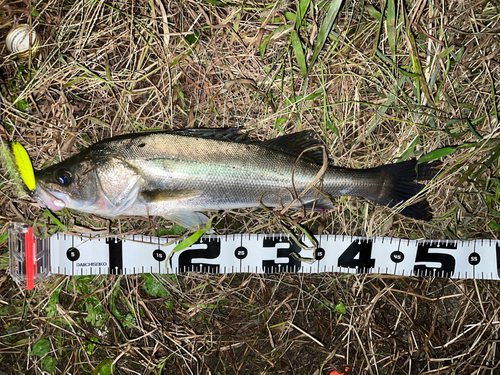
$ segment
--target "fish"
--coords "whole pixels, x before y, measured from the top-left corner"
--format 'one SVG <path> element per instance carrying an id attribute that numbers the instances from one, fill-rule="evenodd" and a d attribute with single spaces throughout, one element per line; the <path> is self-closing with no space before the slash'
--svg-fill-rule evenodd
<path id="1" fill-rule="evenodd" d="M 99 141 L 74 156 L 35 173 L 36 189 L 35 196 L 40 205 L 55 211 L 66 208 L 110 218 L 125 216 L 161 216 L 188 228 L 200 228 L 209 221 L 204 212 L 267 206 L 271 208 L 293 207 L 319 211 L 333 209 L 332 197 L 355 196 L 392 208 L 401 206 L 400 214 L 418 220 L 429 221 L 433 217 L 428 201 L 424 198 L 404 204 L 420 193 L 424 186 L 420 181 L 432 179 L 436 173 L 436 165 L 432 163 L 420 163 L 412 160 L 365 169 L 342 168 L 331 164 L 321 142 L 312 130 L 301 131 L 260 142 L 248 140 L 240 129 L 183 129 L 119 135 Z M 311 187 L 316 178 L 318 183 Z"/>

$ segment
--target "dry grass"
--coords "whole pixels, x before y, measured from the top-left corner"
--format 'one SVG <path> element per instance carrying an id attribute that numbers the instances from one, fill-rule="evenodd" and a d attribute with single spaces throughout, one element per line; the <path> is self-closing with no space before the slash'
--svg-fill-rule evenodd
<path id="1" fill-rule="evenodd" d="M 336 209 L 301 222 L 319 233 L 379 235 L 407 238 L 498 238 L 500 207 L 498 100 L 499 82 L 499 2 L 424 0 L 415 2 L 371 1 L 345 3 L 332 33 L 306 78 L 302 76 L 300 51 L 291 47 L 291 36 L 298 5 L 289 1 L 261 3 L 189 1 L 54 1 L 38 2 L 0 0 L 1 140 L 17 140 L 27 147 L 36 169 L 48 166 L 103 138 L 127 132 L 190 127 L 244 127 L 257 139 L 269 139 L 282 133 L 311 128 L 322 137 L 336 165 L 363 168 L 421 156 L 438 149 L 453 147 L 443 160 L 443 173 L 430 184 L 427 195 L 437 217 L 430 223 L 419 223 L 392 214 L 388 210 L 350 196 L 338 200 Z M 327 374 L 350 367 L 352 373 L 383 374 L 498 374 L 499 302 L 497 282 L 357 275 L 181 275 L 174 278 L 122 277 L 59 278 L 32 294 L 19 290 L 5 272 L 7 250 L 3 244 L 0 268 L 0 371 L 5 374 L 35 374 L 56 364 L 54 373 L 109 373 L 112 362 L 116 373 L 243 374 L 272 373 L 301 374 Z M 107 228 L 111 231 L 161 234 L 172 225 L 161 218 L 113 220 L 63 211 L 55 216 L 67 230 Z M 55 220 L 27 197 L 18 197 L 17 188 L 3 169 L 0 219 L 4 235 L 8 221 L 40 222 L 49 228 L 56 228 Z M 244 210 L 224 213 L 217 225 L 222 233 L 283 232 L 272 212 Z M 13 24 L 31 22 L 43 36 L 42 54 L 30 60 L 9 59 L 3 40 Z M 301 26 L 295 28 L 303 43 L 304 61 L 309 62 L 326 12 L 323 1 L 310 5 Z M 43 359 L 37 353 L 44 339 L 50 344 Z M 260 47 L 269 41 L 262 57 Z"/>

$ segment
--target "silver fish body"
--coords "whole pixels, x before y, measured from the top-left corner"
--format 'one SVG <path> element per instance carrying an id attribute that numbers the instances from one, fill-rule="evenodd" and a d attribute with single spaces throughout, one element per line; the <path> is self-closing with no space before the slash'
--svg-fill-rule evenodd
<path id="1" fill-rule="evenodd" d="M 277 207 L 286 206 L 311 183 L 322 167 L 322 154 L 320 149 L 306 151 L 299 160 L 298 155 L 307 148 L 320 145 L 311 132 L 307 131 L 285 136 L 266 142 L 240 142 L 222 137 L 206 136 L 210 134 L 223 135 L 225 131 L 184 130 L 123 135 L 98 142 L 82 152 L 36 174 L 38 200 L 43 205 L 56 210 L 64 207 L 108 217 L 125 216 L 164 216 L 186 227 L 197 227 L 207 221 L 203 211 L 235 209 L 260 206 Z M 363 197 L 391 207 L 412 197 L 423 187 L 415 181 L 429 178 L 432 167 L 423 163 L 416 172 L 414 162 L 406 162 L 369 169 L 347 169 L 328 166 L 322 178 L 321 195 L 315 187 L 304 194 L 296 204 L 319 209 L 333 207 L 328 197 L 348 195 Z M 427 202 L 421 201 L 407 207 L 401 212 L 405 215 L 426 220 L 431 217 Z"/>

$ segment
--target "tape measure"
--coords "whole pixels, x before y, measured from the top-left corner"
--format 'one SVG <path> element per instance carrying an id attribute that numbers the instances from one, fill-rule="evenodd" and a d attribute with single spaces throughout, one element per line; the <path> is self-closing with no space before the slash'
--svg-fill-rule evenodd
<path id="1" fill-rule="evenodd" d="M 223 273 L 275 273 L 284 272 L 307 273 L 335 272 L 348 273 L 372 273 L 405 276 L 430 276 L 463 279 L 474 278 L 500 280 L 500 240 L 477 240 L 469 241 L 447 240 L 410 240 L 385 237 L 359 237 L 339 235 L 316 235 L 318 243 L 315 250 L 305 250 L 285 235 L 249 234 L 221 235 L 207 235 L 191 246 L 181 251 L 171 254 L 176 244 L 171 244 L 171 239 L 139 235 L 110 237 L 94 236 L 79 236 L 58 233 L 49 238 L 38 239 L 29 225 L 21 223 L 12 223 L 9 230 L 10 272 L 15 281 L 29 290 L 34 288 L 35 284 L 53 274 L 72 275 L 101 275 L 106 274 L 123 275 L 143 273 L 174 274 L 186 272 Z M 305 237 L 303 241 L 306 246 L 313 246 Z"/>

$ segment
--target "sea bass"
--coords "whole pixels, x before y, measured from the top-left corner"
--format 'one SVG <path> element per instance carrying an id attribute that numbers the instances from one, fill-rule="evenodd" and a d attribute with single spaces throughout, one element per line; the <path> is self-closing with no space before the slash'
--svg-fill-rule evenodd
<path id="1" fill-rule="evenodd" d="M 420 192 L 423 187 L 418 181 L 431 179 L 436 171 L 432 164 L 423 163 L 417 166 L 414 160 L 367 169 L 348 169 L 329 165 L 324 172 L 319 189 L 314 187 L 303 193 L 320 171 L 324 162 L 321 144 L 312 131 L 304 131 L 261 142 L 244 141 L 237 139 L 242 133 L 233 129 L 186 129 L 182 130 L 128 134 L 106 139 L 59 163 L 36 173 L 36 198 L 40 204 L 53 210 L 68 208 L 107 217 L 128 216 L 162 216 L 188 228 L 196 228 L 206 223 L 208 219 L 202 212 L 264 206 L 276 208 L 290 205 L 319 210 L 333 208 L 330 197 L 341 196 L 358 196 L 389 207 L 402 204 Z M 401 214 L 418 220 L 430 220 L 432 216 L 427 200 L 421 200 L 402 208 Z"/>

